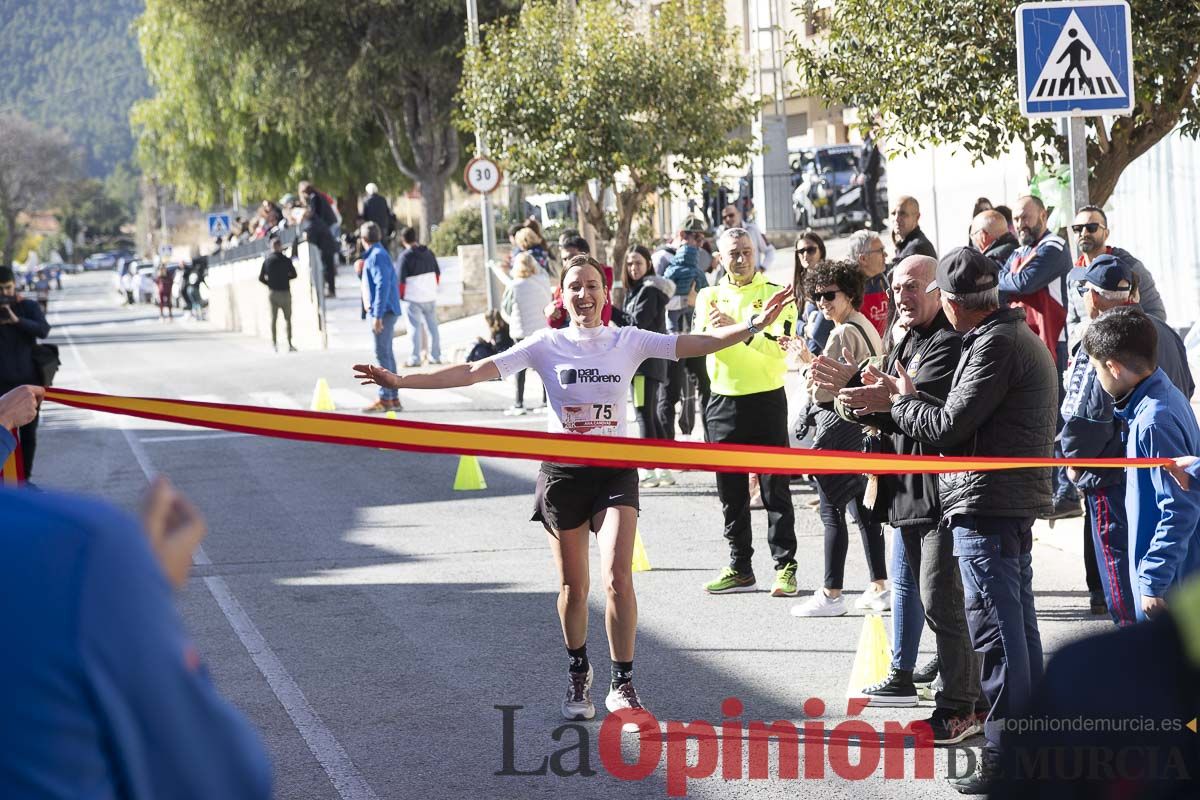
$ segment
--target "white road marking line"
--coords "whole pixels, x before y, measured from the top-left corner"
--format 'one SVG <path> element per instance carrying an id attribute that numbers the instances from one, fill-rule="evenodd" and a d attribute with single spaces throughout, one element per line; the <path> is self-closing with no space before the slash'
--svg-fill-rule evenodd
<path id="1" fill-rule="evenodd" d="M 338 411 L 358 411 L 370 404 L 373 399 L 350 389 L 335 388 L 330 390 L 330 396 Z"/>
<path id="2" fill-rule="evenodd" d="M 222 577 L 205 577 L 204 584 L 314 756 L 326 773 L 342 800 L 379 800 L 344 749 L 314 710 L 301 690 L 226 584 Z M 152 481 L 156 472 L 145 450 L 124 425 L 128 417 L 117 416 L 121 431 L 148 482 Z M 102 392 L 104 388 L 87 366 L 66 327 L 59 329 L 84 375 Z M 213 564 L 199 545 L 192 560 L 196 566 L 208 566 Z M 104 412 L 92 412 L 99 416 Z"/>
<path id="3" fill-rule="evenodd" d="M 144 437 L 139 440 L 142 444 L 149 443 L 157 443 L 202 440 L 222 439 L 226 438 L 245 437 L 251 435 L 246 433 L 232 432 L 214 432 L 212 433 L 202 433 L 190 435 L 179 435 L 148 437 Z"/>
<path id="4" fill-rule="evenodd" d="M 284 392 L 273 391 L 269 392 L 247 392 L 247 399 L 243 404 L 283 409 L 302 409 L 302 405 Z"/>

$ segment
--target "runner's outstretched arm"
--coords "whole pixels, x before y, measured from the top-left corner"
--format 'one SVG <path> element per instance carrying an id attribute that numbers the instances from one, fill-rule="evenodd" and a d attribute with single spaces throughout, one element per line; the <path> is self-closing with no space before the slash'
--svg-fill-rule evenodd
<path id="1" fill-rule="evenodd" d="M 367 364 L 354 364 L 355 376 L 363 385 L 378 385 L 386 388 L 423 389 L 435 389 L 465 387 L 479 382 L 501 378 L 499 371 L 490 358 L 474 362 L 449 366 L 430 372 L 399 376 L 381 367 Z"/>
<path id="2" fill-rule="evenodd" d="M 746 341 L 751 337 L 747 322 L 736 322 L 703 333 L 679 335 L 676 347 L 676 355 L 680 359 L 706 355 Z M 792 287 L 789 285 L 778 292 L 769 299 L 762 310 L 751 318 L 755 328 L 760 331 L 772 324 L 783 310 L 795 300 Z"/>

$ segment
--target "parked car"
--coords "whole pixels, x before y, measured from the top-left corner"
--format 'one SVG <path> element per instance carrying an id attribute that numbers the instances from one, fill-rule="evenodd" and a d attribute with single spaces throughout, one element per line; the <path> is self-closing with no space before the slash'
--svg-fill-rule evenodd
<path id="1" fill-rule="evenodd" d="M 114 250 L 94 254 L 86 258 L 83 263 L 83 270 L 90 271 L 112 269 L 118 266 L 120 262 L 134 259 L 134 255 L 131 251 L 125 250 Z"/>
<path id="2" fill-rule="evenodd" d="M 868 219 L 861 195 L 863 180 L 859 167 L 860 146 L 854 145 L 828 145 L 803 149 L 792 156 L 793 179 L 794 189 L 792 199 L 794 223 L 801 228 L 825 226 L 837 229 L 858 225 Z M 877 189 L 878 208 L 886 209 L 886 173 L 880 179 Z"/>

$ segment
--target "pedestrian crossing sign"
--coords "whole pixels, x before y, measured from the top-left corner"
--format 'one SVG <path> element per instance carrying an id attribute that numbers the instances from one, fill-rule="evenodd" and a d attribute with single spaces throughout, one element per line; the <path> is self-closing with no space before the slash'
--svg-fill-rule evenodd
<path id="1" fill-rule="evenodd" d="M 1022 114 L 1030 118 L 1045 117 L 1120 115 L 1131 114 L 1134 101 L 1132 58 L 1132 38 L 1129 4 L 1124 0 L 1076 0 L 1072 2 L 1033 2 L 1020 4 L 1016 12 L 1018 59 L 1018 87 Z"/>
<path id="2" fill-rule="evenodd" d="M 228 235 L 232 231 L 230 214 L 207 214 L 207 221 L 209 236 L 213 238 L 222 238 Z"/>

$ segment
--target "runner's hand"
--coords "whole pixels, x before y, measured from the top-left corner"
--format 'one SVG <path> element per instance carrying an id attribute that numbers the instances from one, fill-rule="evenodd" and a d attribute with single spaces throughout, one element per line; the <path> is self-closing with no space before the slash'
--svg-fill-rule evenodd
<path id="1" fill-rule="evenodd" d="M 193 555 L 207 531 L 206 523 L 198 510 L 174 487 L 165 478 L 159 477 L 153 482 L 144 499 L 143 522 L 150 546 L 171 585 L 178 590 L 186 583 L 191 568 Z"/>
<path id="2" fill-rule="evenodd" d="M 356 364 L 353 368 L 356 373 L 354 377 L 363 385 L 376 385 L 386 388 L 400 388 L 400 377 L 385 369 L 373 365 L 363 364 Z"/>
<path id="3" fill-rule="evenodd" d="M 760 320 L 756 323 L 759 328 L 765 328 L 771 325 L 788 305 L 795 302 L 793 288 L 790 284 L 773 295 L 767 302 L 759 314 Z"/>

